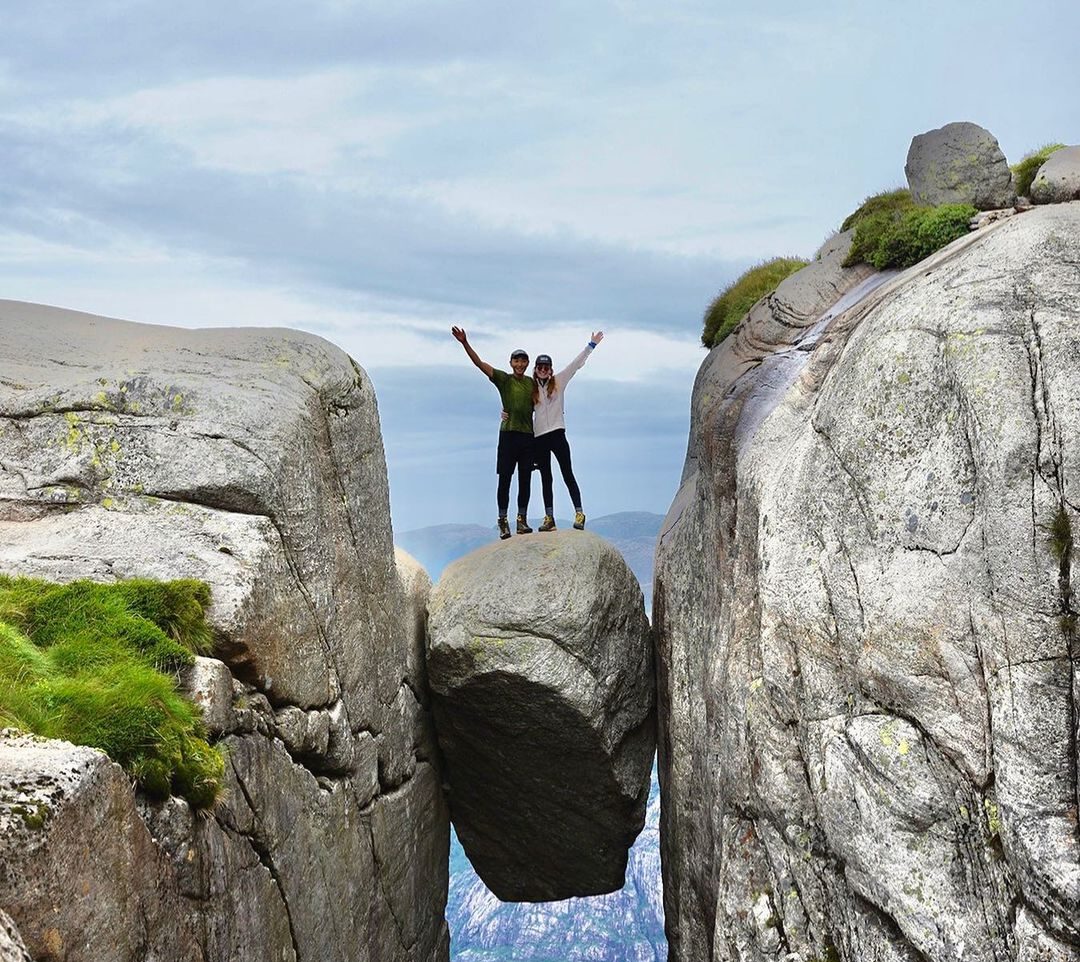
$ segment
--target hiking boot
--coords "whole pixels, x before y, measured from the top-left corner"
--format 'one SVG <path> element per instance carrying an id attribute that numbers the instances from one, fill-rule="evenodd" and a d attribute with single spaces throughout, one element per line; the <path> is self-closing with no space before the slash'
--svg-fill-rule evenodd
<path id="1" fill-rule="evenodd" d="M 507 539 L 511 537 L 511 530 L 507 518 L 501 516 L 498 520 L 498 527 L 500 539 Z"/>
<path id="2" fill-rule="evenodd" d="M 528 526 L 526 516 L 522 514 L 518 514 L 516 520 L 516 532 L 518 535 L 532 533 L 533 529 Z"/>
<path id="3" fill-rule="evenodd" d="M 583 530 L 585 526 L 586 517 L 584 513 L 580 510 L 576 512 L 574 521 L 573 528 L 579 530 Z"/>
<path id="4" fill-rule="evenodd" d="M 554 518 L 550 515 L 545 515 L 543 521 L 538 530 L 541 532 L 547 532 L 556 530 L 556 526 Z"/>

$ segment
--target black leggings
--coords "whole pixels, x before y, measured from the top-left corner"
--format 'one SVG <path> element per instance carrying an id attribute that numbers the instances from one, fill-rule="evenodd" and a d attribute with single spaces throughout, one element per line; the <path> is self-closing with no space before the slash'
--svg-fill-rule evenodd
<path id="1" fill-rule="evenodd" d="M 523 462 L 518 462 L 516 467 L 518 480 L 518 495 L 517 500 L 518 514 L 526 515 L 530 498 L 532 466 L 528 466 Z M 514 473 L 514 465 L 510 465 L 508 470 L 502 471 L 498 474 L 497 503 L 500 517 L 506 516 L 509 505 L 511 484 Z M 549 484 L 550 482 L 550 468 L 549 470 Z"/>
<path id="2" fill-rule="evenodd" d="M 497 456 L 497 473 L 498 477 L 497 502 L 500 517 L 506 516 L 508 510 L 510 487 L 516 469 L 518 479 L 518 513 L 524 516 L 527 512 L 531 489 L 531 478 L 535 457 L 534 437 L 524 432 L 509 430 L 500 431 Z"/>
<path id="3" fill-rule="evenodd" d="M 566 436 L 565 429 L 558 429 L 536 437 L 536 461 L 541 474 L 542 490 L 545 508 L 553 508 L 554 501 L 551 462 L 551 454 L 555 455 L 575 510 L 581 511 L 581 496 L 579 487 L 573 474 L 570 449 Z"/>

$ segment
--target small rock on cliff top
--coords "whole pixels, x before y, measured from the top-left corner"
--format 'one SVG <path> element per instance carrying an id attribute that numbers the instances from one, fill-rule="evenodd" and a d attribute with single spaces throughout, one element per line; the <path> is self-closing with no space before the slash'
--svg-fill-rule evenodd
<path id="1" fill-rule="evenodd" d="M 1015 198 L 1010 169 L 997 141 L 990 132 L 972 122 L 949 123 L 943 127 L 915 136 L 910 145 L 904 170 L 913 196 L 916 202 L 935 205 L 947 203 L 972 205 L 981 210 L 1010 206 Z"/>
<path id="2" fill-rule="evenodd" d="M 479 875 L 499 898 L 508 901 L 543 901 L 610 892 L 622 887 L 629 847 L 643 826 L 655 738 L 653 662 L 649 628 L 638 583 L 616 550 L 596 535 L 567 531 L 497 543 L 474 552 L 445 569 L 429 605 L 428 669 L 438 736 L 449 771 L 451 814 L 461 841 Z"/>
<path id="3" fill-rule="evenodd" d="M 1071 146 L 1055 151 L 1039 169 L 1032 183 L 1030 192 L 1033 202 L 1041 204 L 1066 202 L 1080 199 L 1080 146 Z"/>

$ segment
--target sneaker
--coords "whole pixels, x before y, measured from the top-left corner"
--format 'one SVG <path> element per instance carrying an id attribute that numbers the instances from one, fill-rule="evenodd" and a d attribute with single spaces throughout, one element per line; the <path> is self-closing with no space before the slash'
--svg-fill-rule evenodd
<path id="1" fill-rule="evenodd" d="M 511 537 L 511 532 L 508 520 L 504 517 L 500 517 L 498 520 L 498 527 L 500 539 L 507 539 Z"/>
<path id="2" fill-rule="evenodd" d="M 518 514 L 516 520 L 516 534 L 525 534 L 532 533 L 533 529 L 528 526 L 526 516 L 521 514 Z"/>
<path id="3" fill-rule="evenodd" d="M 547 532 L 556 530 L 556 526 L 554 518 L 550 515 L 545 515 L 543 521 L 538 530 L 541 532 Z"/>
<path id="4" fill-rule="evenodd" d="M 573 528 L 579 530 L 583 530 L 585 526 L 586 517 L 584 513 L 580 510 L 576 512 L 574 521 Z"/>

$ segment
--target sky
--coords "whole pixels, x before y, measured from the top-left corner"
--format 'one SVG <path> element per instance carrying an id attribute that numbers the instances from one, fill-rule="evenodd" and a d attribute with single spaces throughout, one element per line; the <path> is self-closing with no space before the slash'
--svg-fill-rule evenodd
<path id="1" fill-rule="evenodd" d="M 704 353 L 699 343 L 702 313 L 715 294 L 751 263 L 777 255 L 810 255 L 866 195 L 904 183 L 903 165 L 911 136 L 954 120 L 975 120 L 995 134 L 1010 162 L 1049 140 L 1080 144 L 1080 3 L 1048 0 L 1031 13 L 1014 1 L 769 3 L 731 5 L 695 0 L 518 3 L 513 0 L 272 2 L 0 0 L 0 295 L 146 322 L 191 326 L 296 326 L 324 336 L 351 353 L 372 377 L 379 399 L 396 531 L 449 522 L 493 523 L 498 396 L 448 333 L 463 325 L 482 358 L 505 368 L 511 349 L 550 353 L 559 369 L 601 328 L 607 337 L 567 391 L 567 428 L 587 514 L 666 509 L 676 490 L 685 451 L 690 389 Z M 557 481 L 556 512 L 565 518 L 571 506 Z"/>

